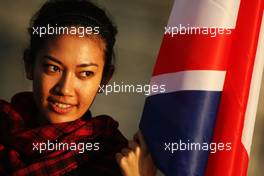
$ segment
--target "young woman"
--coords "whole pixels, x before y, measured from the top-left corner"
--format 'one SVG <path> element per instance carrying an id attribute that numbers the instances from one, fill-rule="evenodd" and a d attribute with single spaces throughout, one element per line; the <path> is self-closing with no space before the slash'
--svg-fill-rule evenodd
<path id="1" fill-rule="evenodd" d="M 33 92 L 22 92 L 15 95 L 10 103 L 0 100 L 0 175 L 74 175 L 115 176 L 119 175 L 130 176 L 151 176 L 155 174 L 155 168 L 150 155 L 147 151 L 142 134 L 138 131 L 133 141 L 127 141 L 118 129 L 118 123 L 110 117 L 105 115 L 92 117 L 89 109 L 99 89 L 99 85 L 107 84 L 114 71 L 113 61 L 115 38 L 117 30 L 103 10 L 88 1 L 80 0 L 52 0 L 45 3 L 32 19 L 29 29 L 30 41 L 29 46 L 24 53 L 24 60 L 27 78 L 33 81 Z"/>

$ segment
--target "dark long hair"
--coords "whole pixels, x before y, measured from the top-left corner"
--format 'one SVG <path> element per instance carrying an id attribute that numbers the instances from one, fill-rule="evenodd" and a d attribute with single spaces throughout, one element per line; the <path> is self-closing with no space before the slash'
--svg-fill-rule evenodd
<path id="1" fill-rule="evenodd" d="M 105 54 L 105 63 L 104 67 L 103 78 L 108 76 L 113 69 L 114 65 L 114 59 L 115 55 L 114 50 L 115 38 L 117 33 L 117 29 L 104 10 L 88 0 L 48 0 L 32 18 L 28 30 L 30 37 L 30 43 L 28 48 L 24 52 L 24 61 L 31 64 L 34 64 L 35 58 L 38 51 L 42 46 L 45 40 L 47 40 L 50 36 L 47 34 L 43 36 L 35 35 L 33 29 L 44 27 L 49 26 L 47 25 L 53 26 L 68 27 L 72 26 L 91 27 L 99 27 L 99 36 L 102 38 L 106 45 Z"/>

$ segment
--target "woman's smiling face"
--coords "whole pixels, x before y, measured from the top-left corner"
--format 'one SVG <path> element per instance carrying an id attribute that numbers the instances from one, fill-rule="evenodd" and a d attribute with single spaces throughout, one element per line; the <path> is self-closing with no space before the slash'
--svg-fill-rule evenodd
<path id="1" fill-rule="evenodd" d="M 96 95 L 102 79 L 104 64 L 104 58 L 105 42 L 97 36 L 80 37 L 73 35 L 62 35 L 51 39 L 47 40 L 42 48 L 37 54 L 33 69 L 33 91 L 35 100 L 42 117 L 45 117 L 50 123 L 58 123 L 72 121 L 81 117 L 90 107 Z"/>

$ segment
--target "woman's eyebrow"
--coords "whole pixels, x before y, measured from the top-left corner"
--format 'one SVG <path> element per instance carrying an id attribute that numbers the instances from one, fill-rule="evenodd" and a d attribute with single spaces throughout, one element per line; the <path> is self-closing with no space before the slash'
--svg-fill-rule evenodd
<path id="1" fill-rule="evenodd" d="M 52 61 L 57 63 L 58 64 L 63 66 L 62 62 L 55 58 L 51 56 L 47 55 L 45 55 L 44 58 L 46 58 Z M 98 64 L 92 63 L 83 63 L 85 64 L 80 64 L 76 66 L 79 67 L 85 67 L 94 66 L 98 67 Z"/>
<path id="2" fill-rule="evenodd" d="M 44 58 L 46 58 L 54 62 L 55 62 L 60 65 L 63 65 L 62 62 L 55 58 L 51 56 L 47 55 L 45 55 Z"/>
<path id="3" fill-rule="evenodd" d="M 87 63 L 83 64 L 77 65 L 77 67 L 85 67 L 94 66 L 98 67 L 98 64 L 92 63 L 88 63 L 86 64 Z"/>

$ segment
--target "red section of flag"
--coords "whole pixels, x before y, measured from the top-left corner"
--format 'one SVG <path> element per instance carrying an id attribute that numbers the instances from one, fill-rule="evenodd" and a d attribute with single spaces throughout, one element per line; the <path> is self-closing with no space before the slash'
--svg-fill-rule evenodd
<path id="1" fill-rule="evenodd" d="M 176 35 L 172 37 L 166 34 L 163 40 L 156 65 L 154 71 L 153 76 L 166 73 L 171 73 L 179 71 L 190 70 L 226 70 L 228 56 L 230 52 L 229 48 L 230 49 L 233 33 L 229 34 L 219 34 L 215 37 L 211 37 L 208 35 L 201 34 L 183 35 Z"/>
<path id="2" fill-rule="evenodd" d="M 224 88 L 222 95 L 214 133 L 213 142 L 232 143 L 232 151 L 221 151 L 214 154 L 210 154 L 206 174 L 208 176 L 238 176 L 247 175 L 248 155 L 241 141 L 244 122 L 244 118 L 246 109 L 249 91 L 252 74 L 260 28 L 263 11 L 264 1 L 260 0 L 248 1 L 250 0 L 242 0 L 241 3 L 237 22 L 237 26 L 233 34 L 234 35 L 234 39 L 231 50 L 231 54 L 229 60 Z"/>

